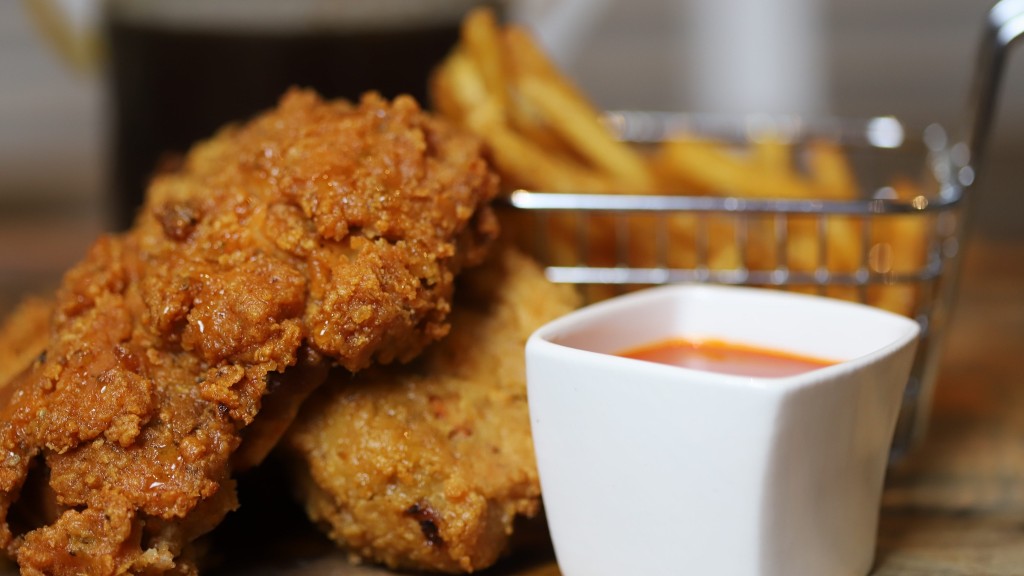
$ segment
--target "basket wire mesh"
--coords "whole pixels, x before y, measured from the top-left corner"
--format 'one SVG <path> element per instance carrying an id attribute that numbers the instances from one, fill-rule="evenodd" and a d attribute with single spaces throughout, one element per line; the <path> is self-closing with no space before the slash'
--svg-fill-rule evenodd
<path id="1" fill-rule="evenodd" d="M 855 166 L 863 197 L 855 200 L 740 198 L 723 193 L 712 196 L 550 193 L 517 189 L 508 200 L 515 211 L 530 216 L 528 249 L 545 265 L 549 280 L 579 285 L 586 300 L 595 301 L 640 287 L 685 282 L 757 286 L 816 293 L 880 306 L 876 294 L 881 290 L 903 290 L 903 305 L 892 310 L 915 318 L 922 326 L 922 337 L 894 439 L 893 457 L 900 457 L 925 430 L 941 335 L 948 317 L 963 232 L 964 189 L 974 179 L 962 147 L 952 146 L 939 126 L 928 126 L 917 151 L 909 139 L 872 134 L 883 121 L 890 131 L 903 128 L 892 118 L 863 121 L 830 121 L 815 126 L 786 119 L 769 124 L 764 118 L 740 120 L 645 112 L 614 112 L 608 116 L 623 138 L 641 145 L 654 143 L 685 126 L 689 132 L 737 143 L 739 151 L 755 137 L 781 138 L 795 147 L 825 136 L 841 144 Z M 894 219 L 914 219 L 922 253 L 912 268 L 894 269 L 891 264 L 896 251 L 907 249 L 895 236 L 879 241 L 875 230 Z M 888 184 L 896 165 L 915 171 L 921 194 L 907 200 L 895 199 Z M 855 266 L 838 267 L 829 260 L 830 244 L 838 238 L 857 243 Z M 811 265 L 793 265 L 794 228 L 800 224 L 802 239 L 813 238 Z M 733 259 L 726 265 L 713 263 L 711 253 L 730 243 Z M 840 224 L 857 233 L 853 238 L 832 233 Z M 681 226 L 688 233 L 681 240 L 676 233 Z"/>

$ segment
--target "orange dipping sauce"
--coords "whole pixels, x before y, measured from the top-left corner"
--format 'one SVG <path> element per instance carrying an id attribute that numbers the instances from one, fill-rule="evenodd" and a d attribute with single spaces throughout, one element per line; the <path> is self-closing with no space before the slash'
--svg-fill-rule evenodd
<path id="1" fill-rule="evenodd" d="M 714 340 L 692 341 L 681 339 L 669 339 L 621 352 L 615 355 L 641 360 L 660 363 L 692 369 L 741 376 L 766 377 L 784 377 L 799 374 L 835 364 L 831 361 L 806 357 L 786 352 Z"/>

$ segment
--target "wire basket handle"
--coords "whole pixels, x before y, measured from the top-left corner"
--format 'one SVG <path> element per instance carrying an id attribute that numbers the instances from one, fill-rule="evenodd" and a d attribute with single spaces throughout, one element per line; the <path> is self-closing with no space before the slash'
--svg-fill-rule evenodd
<path id="1" fill-rule="evenodd" d="M 971 164 L 977 169 L 989 139 L 999 86 L 1004 72 L 1006 56 L 1010 45 L 1024 34 L 1024 0 L 1001 0 L 990 9 L 986 21 L 968 108 L 969 115 L 966 136 L 966 141 L 969 146 Z"/>

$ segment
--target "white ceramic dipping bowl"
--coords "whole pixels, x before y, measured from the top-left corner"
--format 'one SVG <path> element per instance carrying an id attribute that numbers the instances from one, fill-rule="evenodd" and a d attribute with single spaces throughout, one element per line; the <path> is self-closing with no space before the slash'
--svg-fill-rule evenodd
<path id="1" fill-rule="evenodd" d="M 532 335 L 526 349 L 530 413 L 545 507 L 559 567 L 565 576 L 698 574 L 702 575 L 815 576 L 865 575 L 873 562 L 881 491 L 893 432 L 919 329 L 914 321 L 873 308 L 826 298 L 755 288 L 679 285 L 645 290 L 592 305 L 547 324 Z M 717 374 L 614 356 L 619 352 L 672 338 L 710 339 L 838 361 L 833 365 L 790 377 L 762 378 Z"/>

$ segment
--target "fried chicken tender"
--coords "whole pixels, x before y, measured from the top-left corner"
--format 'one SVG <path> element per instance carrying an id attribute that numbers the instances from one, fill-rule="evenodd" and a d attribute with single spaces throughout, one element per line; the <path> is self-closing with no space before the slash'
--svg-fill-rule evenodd
<path id="1" fill-rule="evenodd" d="M 392 568 L 469 572 L 492 565 L 506 548 L 517 515 L 533 516 L 539 510 L 540 490 L 530 430 L 526 391 L 524 346 L 530 334 L 547 321 L 573 310 L 578 302 L 570 287 L 549 283 L 536 263 L 509 247 L 483 266 L 460 277 L 450 334 L 411 365 L 377 368 L 352 376 L 338 371 L 309 399 L 281 445 L 294 460 L 296 489 L 311 519 L 323 527 L 334 541 L 350 552 L 351 558 L 383 563 Z"/>
<path id="2" fill-rule="evenodd" d="M 247 427 L 255 421 L 267 388 L 288 388 L 290 371 L 299 370 L 308 389 L 327 358 L 349 371 L 416 356 L 428 343 L 445 335 L 455 273 L 481 260 L 497 229 L 488 205 L 497 188 L 477 141 L 424 114 L 413 100 L 403 96 L 390 103 L 370 93 L 358 104 L 324 101 L 312 92 L 294 90 L 284 96 L 278 107 L 243 125 L 227 128 L 191 149 L 177 170 L 155 177 L 134 228 L 123 235 L 100 237 L 82 262 L 67 273 L 57 293 L 51 331 L 43 353 L 7 387 L 9 396 L 0 409 L 0 542 L 17 559 L 23 574 L 189 574 L 197 571 L 189 543 L 215 526 L 236 504 L 232 459 Z M 254 465 L 282 425 L 271 425 L 244 464 Z M 52 502 L 50 517 L 25 522 L 22 508 L 45 509 L 38 500 Z"/>
<path id="3" fill-rule="evenodd" d="M 6 317 L 0 327 L 0 389 L 4 386 L 17 374 L 24 370 L 45 349 L 49 335 L 50 319 L 53 309 L 53 302 L 40 297 L 27 297 Z"/>

